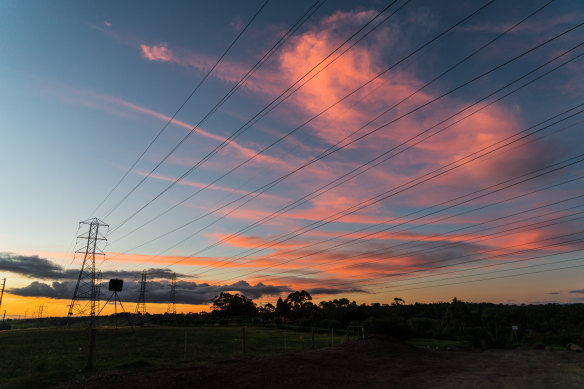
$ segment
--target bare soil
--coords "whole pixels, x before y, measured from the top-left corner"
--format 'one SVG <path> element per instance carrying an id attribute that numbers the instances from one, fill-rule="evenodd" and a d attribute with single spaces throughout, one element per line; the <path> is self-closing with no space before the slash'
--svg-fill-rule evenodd
<path id="1" fill-rule="evenodd" d="M 74 380 L 61 388 L 257 388 L 405 388 L 409 389 L 430 388 L 584 388 L 584 354 L 566 351 L 520 350 L 454 351 L 442 351 L 418 349 L 392 339 L 380 337 L 366 339 L 324 349 L 308 352 L 250 356 L 240 359 L 219 361 L 180 369 L 162 368 L 146 368 L 99 372 Z"/>

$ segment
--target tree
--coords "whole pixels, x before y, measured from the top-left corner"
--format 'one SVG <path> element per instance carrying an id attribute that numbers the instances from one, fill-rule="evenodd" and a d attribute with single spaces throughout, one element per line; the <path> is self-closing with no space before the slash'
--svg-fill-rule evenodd
<path id="1" fill-rule="evenodd" d="M 276 316 L 281 317 L 288 317 L 290 311 L 290 307 L 283 301 L 281 297 L 279 297 L 276 304 L 276 308 L 275 310 Z"/>
<path id="2" fill-rule="evenodd" d="M 276 310 L 275 306 L 270 303 L 266 303 L 268 304 L 258 306 L 258 312 L 263 319 L 272 319 Z"/>
<path id="3" fill-rule="evenodd" d="M 470 311 L 466 304 L 458 299 L 454 298 L 451 303 L 446 312 L 443 318 L 443 327 L 449 332 L 456 335 L 463 335 L 472 323 L 472 316 Z"/>
<path id="4" fill-rule="evenodd" d="M 233 295 L 227 292 L 223 292 L 218 296 L 213 299 L 213 312 L 228 316 L 251 316 L 256 315 L 258 311 L 256 305 L 253 300 L 237 293 Z"/>
<path id="5" fill-rule="evenodd" d="M 289 294 L 285 301 L 287 304 L 293 311 L 300 310 L 307 302 L 313 300 L 310 294 L 304 290 L 300 291 L 300 292 L 296 291 Z"/>
<path id="6" fill-rule="evenodd" d="M 311 310 L 314 305 L 311 301 L 312 299 L 311 295 L 307 291 L 303 290 L 301 292 L 297 291 L 290 293 L 284 302 L 287 306 L 289 310 L 289 314 L 288 317 L 292 320 L 300 319 L 304 316 L 306 312 Z"/>

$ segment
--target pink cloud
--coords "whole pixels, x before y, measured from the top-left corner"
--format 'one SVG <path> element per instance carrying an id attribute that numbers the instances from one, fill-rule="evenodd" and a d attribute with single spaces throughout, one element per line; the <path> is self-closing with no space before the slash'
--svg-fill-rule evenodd
<path id="1" fill-rule="evenodd" d="M 103 22 L 105 26 L 109 28 L 110 27 L 113 25 L 109 22 L 107 21 L 105 21 Z"/>
<path id="2" fill-rule="evenodd" d="M 164 122 L 171 120 L 171 117 L 167 115 L 120 98 L 87 90 L 69 87 L 65 85 L 60 84 L 56 86 L 47 86 L 42 89 L 43 92 L 56 96 L 69 103 L 84 106 L 103 111 L 116 115 L 128 117 L 129 112 L 135 112 L 158 119 Z M 252 164 L 260 165 L 265 168 L 274 169 L 284 169 L 288 170 L 293 168 L 289 161 L 268 155 L 263 154 L 255 157 Z M 236 158 L 249 158 L 256 155 L 258 150 L 245 146 L 235 141 L 231 141 L 227 147 L 221 152 L 228 154 L 231 159 Z M 212 133 L 200 128 L 196 128 L 196 134 L 213 141 L 215 146 L 218 143 L 224 142 L 226 138 Z M 196 125 L 174 118 L 171 124 L 190 130 L 194 129 Z M 180 156 L 170 160 L 178 164 L 192 166 L 193 160 L 186 160 Z M 120 108 L 130 109 L 129 111 Z"/>
<path id="3" fill-rule="evenodd" d="M 217 60 L 205 54 L 198 53 L 180 48 L 171 49 L 167 43 L 161 43 L 157 45 L 152 45 L 140 44 L 140 49 L 143 57 L 151 61 L 156 61 L 174 63 L 185 67 L 192 68 L 205 72 L 210 70 Z M 239 81 L 248 70 L 244 65 L 226 60 L 223 60 L 213 72 L 213 76 L 224 81 L 235 82 Z M 245 85 L 257 90 L 257 86 L 252 77 L 247 81 Z"/>
<path id="4" fill-rule="evenodd" d="M 189 180 L 183 179 L 179 184 L 189 186 L 195 188 L 206 188 L 209 190 L 225 192 L 239 194 L 248 194 L 248 191 L 217 185 L 210 185 Z M 163 181 L 170 182 L 174 182 L 177 178 L 168 176 L 161 174 L 154 173 L 150 175 L 151 178 Z M 264 199 L 281 200 L 278 196 L 270 194 L 261 194 L 257 196 Z M 134 173 L 140 176 L 146 176 L 148 173 L 144 171 L 134 171 Z"/>
<path id="5" fill-rule="evenodd" d="M 176 60 L 173 55 L 171 51 L 170 51 L 165 43 L 162 43 L 157 46 L 148 46 L 144 44 L 140 45 L 141 50 L 144 57 L 151 61 L 176 62 Z"/>
<path id="6" fill-rule="evenodd" d="M 283 227 L 290 221 L 320 220 L 357 203 L 365 198 L 409 181 L 424 173 L 511 135 L 521 127 L 521 121 L 517 113 L 500 105 L 494 105 L 433 138 L 426 140 L 396 159 L 312 200 L 305 208 L 293 210 L 273 221 Z M 383 40 L 378 40 L 368 46 L 359 44 L 298 91 L 284 107 L 299 117 L 315 115 L 381 71 L 383 62 L 379 55 L 391 51 L 395 35 L 387 28 L 383 33 Z M 260 84 L 252 78 L 253 89 L 264 97 L 276 90 L 281 90 L 299 78 L 340 43 L 340 31 L 353 24 L 371 17 L 371 11 L 358 12 L 338 12 L 324 19 L 320 24 L 288 42 L 278 57 L 278 63 L 261 69 L 270 85 Z M 327 143 L 334 143 L 362 125 L 378 113 L 413 93 L 424 82 L 412 72 L 392 71 L 359 93 L 311 123 L 314 134 Z M 428 205 L 453 197 L 453 193 L 484 187 L 500 176 L 501 170 L 510 171 L 508 160 L 493 156 L 483 162 L 470 165 L 394 200 L 391 205 L 396 209 L 401 204 Z M 449 112 L 454 112 L 467 104 L 463 101 L 449 98 L 425 108 L 420 115 L 410 116 L 351 146 L 359 151 L 363 158 L 373 156 L 429 127 Z M 347 162 L 338 157 L 316 164 L 297 174 L 289 181 L 301 189 L 314 188 L 357 166 L 358 162 Z M 175 48 L 171 50 L 167 44 L 149 46 L 142 44 L 140 49 L 147 60 L 174 63 L 200 70 L 209 70 L 215 60 L 204 55 Z M 371 207 L 342 219 L 341 223 L 376 223 L 385 220 L 390 212 L 379 203 Z M 389 272 L 409 267 L 419 268 L 419 257 L 404 255 L 390 260 L 379 254 L 378 259 L 388 260 L 387 265 L 378 264 L 376 268 Z M 271 213 L 266 204 L 254 204 L 231 213 L 229 217 L 255 221 Z M 235 81 L 248 70 L 237 64 L 225 61 L 214 76 L 224 80 Z M 432 92 L 418 94 L 399 107 L 386 121 L 436 97 Z M 313 236 L 274 246 L 273 251 L 284 258 L 292 258 L 282 250 L 299 249 L 315 241 Z M 527 243 L 543 236 L 541 232 L 536 231 L 522 236 L 509 236 L 494 243 L 494 247 L 503 247 L 508 244 Z M 288 169 L 302 162 L 301 158 L 287 159 L 264 156 L 262 162 Z M 256 237 L 236 237 L 226 244 L 245 249 L 261 243 Z M 127 102 L 117 101 L 117 105 L 164 120 L 167 116 Z M 376 235 L 375 240 L 431 238 L 415 235 L 388 233 Z M 511 161 L 519 161 L 530 158 L 534 148 L 521 149 L 513 149 Z M 364 274 L 365 270 L 344 270 L 341 265 L 328 267 L 335 275 Z M 254 149 L 234 143 L 233 148 L 239 157 L 253 156 Z M 334 259 L 340 252 L 320 254 L 311 259 L 317 263 Z M 201 131 L 201 135 L 217 141 L 223 141 L 221 137 Z M 301 271 L 301 265 L 311 266 L 309 262 L 300 261 L 294 265 Z M 456 241 L 457 237 L 445 237 L 436 241 Z M 353 263 L 366 263 L 364 259 L 356 259 Z M 187 128 L 187 124 L 176 121 L 177 125 Z M 296 223 L 289 223 L 288 230 L 292 230 Z"/>

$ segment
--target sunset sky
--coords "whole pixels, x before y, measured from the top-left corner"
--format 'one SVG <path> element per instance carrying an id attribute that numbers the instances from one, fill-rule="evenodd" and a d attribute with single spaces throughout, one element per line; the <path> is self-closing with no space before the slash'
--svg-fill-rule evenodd
<path id="1" fill-rule="evenodd" d="M 219 2 L 55 1 L 48 6 L 33 2 L 0 2 L 0 279 L 7 278 L 2 307 L 9 317 L 32 316 L 41 304 L 45 315 L 66 315 L 82 262 L 79 222 L 96 217 L 109 225 L 100 230 L 107 239 L 106 254 L 95 262 L 105 279 L 124 278 L 123 301 L 132 312 L 138 296 L 140 272 L 149 270 L 146 300 L 149 312 L 165 312 L 169 298 L 171 274 L 176 273 L 178 311 L 204 311 L 221 291 L 239 292 L 263 304 L 296 290 L 308 290 L 316 301 L 345 297 L 360 303 L 389 303 L 397 296 L 409 303 L 461 300 L 509 303 L 584 302 L 584 3 L 576 1 L 325 1 L 223 1 Z"/>

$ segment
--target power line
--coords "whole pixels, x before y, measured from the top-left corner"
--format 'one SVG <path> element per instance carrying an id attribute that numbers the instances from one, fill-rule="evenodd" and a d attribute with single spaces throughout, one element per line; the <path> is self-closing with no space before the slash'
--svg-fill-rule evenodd
<path id="1" fill-rule="evenodd" d="M 438 285 L 426 286 L 404 289 L 393 290 L 393 292 L 399 292 L 413 290 L 417 289 L 434 288 L 462 284 L 492 280 L 499 279 L 515 277 L 526 275 L 545 273 L 552 271 L 564 270 L 576 268 L 584 267 L 584 265 L 576 265 L 572 266 L 562 267 L 532 272 L 529 272 L 512 275 L 493 277 L 485 278 L 477 280 L 465 281 L 443 284 Z M 580 258 L 577 260 L 582 260 L 584 258 Z M 383 289 L 387 289 L 391 287 L 386 287 Z"/>
<path id="2" fill-rule="evenodd" d="M 410 224 L 413 222 L 420 220 L 424 218 L 467 203 L 486 196 L 525 182 L 532 179 L 541 177 L 541 175 L 537 175 L 537 176 L 522 180 L 517 183 L 514 183 L 502 188 L 495 189 L 482 195 L 470 198 L 449 206 L 445 208 L 441 208 L 437 210 L 400 223 L 391 225 L 391 226 L 375 232 L 368 234 L 368 236 L 373 236 L 382 232 L 386 232 L 395 228 L 401 225 Z M 345 247 L 346 246 L 361 242 L 365 238 L 355 238 L 332 247 L 299 257 L 288 260 L 283 263 L 279 264 L 280 265 L 322 253 L 329 251 L 333 248 Z M 412 212 L 398 218 L 391 219 L 382 223 L 386 224 L 398 219 L 403 219 L 406 217 L 447 204 L 454 200 L 461 199 L 478 192 L 474 192 L 454 199 L 449 200 L 437 205 L 433 205 L 417 211 Z M 259 270 L 245 273 L 243 277 L 259 272 Z M 484 189 L 496 188 L 501 185 L 501 183 L 499 183 Z M 198 275 L 208 272 L 209 270 L 195 273 Z M 278 265 L 274 265 L 269 267 L 264 267 L 264 269 L 276 267 Z M 558 169 L 550 171 L 553 172 L 558 171 L 556 170 Z M 514 197 L 523 197 L 523 195 Z M 477 191 L 482 193 L 483 190 Z M 583 158 L 580 162 L 584 162 Z M 241 258 L 234 258 L 236 259 L 242 259 Z M 397 232 L 403 232 L 403 230 Z M 468 213 L 468 211 L 463 213 Z M 515 180 L 516 178 L 511 179 Z M 446 219 L 451 217 L 447 217 Z"/>
<path id="3" fill-rule="evenodd" d="M 246 125 L 260 115 L 272 104 L 285 94 L 299 82 L 323 62 L 336 52 L 338 48 L 322 60 L 316 65 L 306 74 L 290 86 L 266 107 L 265 107 L 247 122 L 196 163 L 178 178 L 170 184 L 162 191 L 144 205 L 134 212 L 111 231 L 112 233 L 130 220 L 157 199 L 173 187 L 197 168 L 225 147 L 234 139 L 243 133 L 247 130 Z M 297 24 L 304 23 L 310 15 L 306 19 L 298 21 L 270 50 L 242 79 L 244 83 L 251 75 L 251 73 L 261 66 L 273 53 L 281 44 L 286 39 L 294 32 Z M 167 155 L 147 176 L 141 180 L 139 184 L 130 191 L 114 208 L 115 209 L 143 182 L 193 133 L 189 132 Z M 196 129 L 211 115 L 241 84 L 238 82 L 232 89 L 195 127 Z M 367 24 L 369 24 L 398 0 L 394 0 L 391 4 L 378 13 L 378 15 Z M 321 0 L 317 0 L 309 10 L 303 17 L 307 15 Z M 339 48 L 345 44 L 344 42 Z"/>
<path id="4" fill-rule="evenodd" d="M 459 162 L 462 161 L 467 158 L 472 157 L 472 155 L 476 154 L 482 151 L 488 150 L 491 147 L 495 146 L 515 137 L 519 135 L 515 134 L 511 136 L 501 140 L 495 144 L 482 149 L 466 157 L 462 158 L 459 159 L 447 165 L 443 166 L 428 173 L 427 173 L 423 176 L 416 179 L 417 180 L 421 179 L 432 174 L 439 173 L 440 176 L 446 172 L 440 172 L 440 170 L 447 168 L 448 168 L 448 166 L 454 165 Z M 582 105 L 579 105 L 555 116 L 534 126 L 532 126 L 521 131 L 519 134 L 524 133 L 528 132 L 537 126 L 542 124 L 550 120 L 552 120 L 577 108 Z M 212 246 L 207 246 L 207 247 L 189 256 L 193 256 L 198 254 L 202 252 L 202 250 L 206 250 Z M 545 129 L 551 127 L 551 125 L 541 129 L 540 129 L 532 133 L 529 134 L 532 135 Z M 525 135 L 521 137 L 516 139 L 511 143 L 514 143 L 521 139 L 525 138 L 528 135 Z M 277 212 L 281 212 L 282 209 L 288 208 L 291 206 L 289 205 L 279 210 L 281 211 L 274 212 L 272 215 L 276 214 Z M 471 114 L 450 125 L 455 124 L 461 120 L 463 120 L 473 114 Z M 297 201 L 291 204 L 292 205 L 298 204 L 299 200 L 297 200 Z M 299 230 L 297 230 L 287 234 L 293 234 L 297 232 Z M 452 117 L 453 117 L 459 114 L 461 112 L 457 112 L 457 113 L 451 116 Z M 398 189 L 401 187 L 406 185 L 405 183 L 397 188 L 394 189 Z M 496 148 L 495 150 L 492 150 L 488 152 L 491 153 L 497 150 Z M 330 183 L 326 185 L 322 188 L 325 188 L 330 185 Z M 422 183 L 420 182 L 414 185 L 415 186 L 416 186 Z M 242 233 L 241 229 L 237 234 Z M 312 224 L 316 224 L 320 222 L 318 221 L 316 222 Z M 315 194 L 318 190 L 316 191 L 311 192 Z M 560 122 L 555 122 L 554 125 L 559 123 Z M 378 157 L 372 160 L 374 161 L 374 160 L 380 158 Z M 405 190 L 401 190 L 399 193 L 403 192 Z M 267 216 L 266 218 L 262 219 L 262 221 L 268 218 Z M 227 238 L 222 240 L 226 242 Z M 508 96 L 511 92 L 510 93 L 504 96 L 504 97 Z M 427 181 L 428 179 L 424 180 L 423 182 Z M 476 111 L 472 113 L 476 113 L 478 111 Z M 412 181 L 408 182 L 412 184 Z M 258 224 L 258 222 L 257 222 L 253 224 Z M 231 235 L 235 237 L 235 234 Z M 345 175 L 340 178 L 347 176 Z M 566 119 L 562 119 L 561 121 L 562 121 Z M 515 91 L 519 89 L 519 88 L 515 90 Z M 464 109 L 468 109 L 468 107 Z M 545 74 L 549 74 L 549 71 L 548 73 Z M 394 147 L 392 150 L 395 149 Z M 249 229 L 248 227 L 245 228 Z M 176 228 L 175 230 L 172 231 L 176 231 Z"/>
<path id="5" fill-rule="evenodd" d="M 507 188 L 541 176 L 544 174 L 549 174 L 564 168 L 570 165 L 570 164 L 577 157 L 573 157 L 563 161 L 566 165 L 558 167 L 557 165 L 562 163 L 557 163 L 547 167 L 543 169 L 537 169 L 540 170 L 548 169 L 549 170 L 548 171 L 535 176 L 529 177 L 530 173 L 532 175 L 538 171 L 527 173 L 519 177 L 528 177 L 521 181 L 519 182 L 513 183 L 513 180 L 517 180 L 517 177 L 502 182 L 491 186 L 484 189 L 495 188 L 507 182 L 511 182 L 512 183 L 507 185 Z M 454 200 L 450 200 L 438 205 L 434 205 L 425 209 L 413 212 L 407 215 L 399 217 L 400 219 L 407 216 L 416 214 L 429 209 L 435 208 L 441 205 L 448 204 Z M 560 117 L 563 114 L 571 112 L 574 108 L 573 108 L 556 115 L 551 118 L 544 121 L 527 129 L 531 129 L 535 128 L 542 123 L 545 123 L 554 118 Z M 434 213 L 443 211 L 445 209 L 441 209 L 437 211 L 426 215 L 424 215 L 412 220 L 415 221 Z M 475 197 L 462 202 L 463 203 L 475 200 L 480 197 L 484 197 L 485 195 L 476 196 Z M 452 164 L 455 164 L 459 162 L 469 158 L 468 156 L 460 158 L 459 160 L 453 162 Z M 533 133 L 529 134 L 522 136 L 524 137 L 534 135 L 532 134 L 536 132 L 544 130 L 542 129 L 536 129 Z M 544 128 L 550 127 L 562 121 L 568 119 L 565 118 Z M 473 194 L 473 193 L 462 196 L 460 196 L 456 199 L 463 199 L 468 196 Z M 488 150 L 494 146 L 490 145 L 482 149 L 484 150 Z M 477 154 L 483 150 L 480 150 L 470 155 L 471 156 Z M 391 219 L 385 221 L 379 224 L 391 222 Z M 507 138 L 513 138 L 519 134 L 516 134 Z M 199 275 L 205 273 L 200 271 L 196 273 Z M 497 145 L 505 140 L 502 140 L 494 144 Z M 474 192 L 474 194 L 479 193 L 486 190 L 482 190 L 477 192 Z M 506 187 L 497 189 L 497 191 L 500 191 Z M 224 265 L 230 263 L 226 261 L 223 262 Z M 435 170 L 439 171 L 443 169 L 443 167 Z M 487 152 L 492 154 L 493 149 Z M 480 157 L 475 156 L 474 160 Z M 473 162 L 472 161 L 466 161 L 465 163 Z M 556 167 L 550 171 L 549 169 L 554 167 Z M 527 131 L 526 130 L 519 132 L 521 133 Z M 221 266 L 216 266 L 213 268 L 217 268 Z M 296 236 L 300 235 L 300 233 L 297 233 Z M 576 160 L 577 163 L 582 162 Z M 283 241 L 278 241 L 279 244 Z M 239 258 L 234 258 L 235 261 Z M 178 261 L 173 264 L 179 263 Z M 453 206 L 447 207 L 452 208 Z M 483 154 L 483 156 L 487 154 Z M 462 203 L 456 204 L 458 205 Z M 305 231 L 301 233 L 305 233 Z"/>
<path id="6" fill-rule="evenodd" d="M 334 58 L 319 69 L 306 80 L 287 95 L 279 100 L 278 99 L 290 90 L 290 87 L 274 100 L 271 107 L 260 115 L 257 115 L 243 125 L 248 128 L 254 125 L 266 116 L 300 89 L 328 67 L 377 28 L 388 20 L 412 0 L 408 0 L 371 29 Z M 177 207 L 189 200 L 248 163 L 263 153 L 305 126 L 309 122 L 306 122 L 290 131 L 285 135 L 264 148 L 211 182 L 179 202 L 166 209 L 166 210 L 154 217 L 117 239 L 118 241 L 128 236 L 163 216 Z M 300 81 L 313 70 L 317 68 L 327 59 L 351 39 L 365 27 L 382 14 L 386 10 L 384 9 L 359 30 L 350 37 L 342 44 L 312 69 L 303 76 Z M 112 232 L 121 227 L 120 223 Z M 394 0 L 386 9 L 395 3 Z M 323 110 L 319 115 L 324 114 Z"/>
<path id="7" fill-rule="evenodd" d="M 198 90 L 227 54 L 241 37 L 256 18 L 265 7 L 270 0 L 265 0 L 264 2 L 249 21 L 238 34 L 236 37 L 225 50 L 222 54 L 183 102 L 148 145 L 131 166 L 127 170 L 116 184 L 112 188 L 105 197 L 92 212 L 93 216 L 119 186 L 137 164 L 156 141 L 173 121 L 179 113 Z"/>
<path id="8" fill-rule="evenodd" d="M 511 197 L 504 200 L 482 206 L 466 211 L 439 219 L 433 222 L 443 221 L 454 217 L 484 209 L 520 198 L 528 196 L 541 191 L 547 190 L 582 179 L 584 176 L 580 176 L 551 185 L 546 186 L 542 188 Z M 391 223 L 400 219 L 398 218 L 391 218 L 375 224 L 358 229 L 355 231 L 346 233 L 321 241 L 303 246 L 302 250 L 313 246 L 318 245 L 353 235 L 353 234 L 366 231 L 376 227 Z M 388 231 L 394 227 L 389 227 L 366 235 L 365 237 L 374 236 L 379 233 Z M 291 249 L 281 254 L 289 254 L 301 249 Z M 574 125 L 573 124 L 554 132 L 564 131 Z M 340 247 L 345 245 L 345 243 L 327 248 L 330 249 Z M 463 230 L 470 227 L 464 227 L 451 232 Z M 557 202 L 552 203 L 552 205 L 566 201 L 568 200 L 562 200 Z M 431 223 L 429 222 L 418 225 L 420 227 Z M 511 216 L 509 215 L 497 219 L 501 219 L 509 217 Z M 576 195 L 576 197 L 568 199 L 569 200 L 581 197 Z M 549 134 L 540 137 L 540 139 L 550 135 Z M 295 259 L 305 258 L 305 256 L 300 257 Z M 485 223 L 479 223 L 475 225 L 480 225 Z M 524 211 L 517 213 L 519 214 L 524 213 Z M 540 206 L 535 209 L 541 208 Z"/>
<path id="9" fill-rule="evenodd" d="M 552 243 L 548 245 L 511 252 L 497 253 L 503 249 L 508 250 L 515 247 L 528 246 L 536 242 L 526 243 L 483 251 L 479 254 L 494 252 L 495 254 L 486 257 L 432 267 L 420 269 L 389 275 L 384 278 L 391 278 L 421 272 L 423 272 L 473 263 L 483 261 L 490 259 L 504 258 L 513 255 L 523 254 L 564 245 L 570 243 L 577 243 L 582 242 L 584 238 L 579 238 L 563 242 L 557 243 Z M 571 219 L 567 219 L 563 216 L 548 220 L 549 224 L 545 225 L 534 226 L 535 224 L 526 229 L 517 231 L 511 234 L 511 235 L 529 231 L 538 230 L 538 228 L 555 226 L 583 219 L 582 212 L 578 212 L 567 216 L 581 215 Z M 351 264 L 342 269 L 354 268 L 358 268 L 363 265 L 370 265 L 384 261 L 393 258 L 417 255 L 421 253 L 425 254 L 430 253 L 439 249 L 439 247 L 433 247 L 429 249 L 411 252 L 406 252 L 376 260 L 367 261 L 360 264 Z M 582 234 L 582 231 L 570 233 L 539 240 L 539 242 L 551 241 L 554 242 L 559 238 L 570 237 L 576 235 Z M 475 241 L 482 241 L 497 238 L 506 232 L 498 232 L 490 237 L 483 237 Z M 451 260 L 477 256 L 476 252 L 451 258 Z M 371 252 L 365 253 L 343 259 L 350 259 L 370 256 Z M 469 240 L 458 242 L 449 248 L 453 248 L 459 243 L 464 243 L 474 240 Z M 424 264 L 442 263 L 441 259 Z M 340 284 L 345 284 L 349 282 L 345 281 L 340 282 Z M 567 252 L 562 252 L 557 254 L 559 255 Z M 315 272 L 308 274 L 314 274 Z"/>
<path id="10" fill-rule="evenodd" d="M 176 208 L 248 163 L 274 146 L 310 123 L 379 77 L 395 67 L 437 39 L 435 38 L 420 47 L 420 48 L 389 67 L 369 81 L 322 111 L 276 140 L 205 186 L 146 222 L 119 238 L 118 241 L 128 236 Z M 351 136 L 360 131 L 400 105 L 407 100 L 432 84 L 457 67 L 535 15 L 556 0 L 551 0 L 525 17 L 521 20 L 504 31 L 444 71 L 400 101 L 381 113 L 348 136 L 326 150 L 321 155 L 325 154 L 332 150 Z M 321 72 L 354 46 L 380 25 L 386 21 L 408 3 L 406 2 L 399 8 L 355 42 L 325 66 L 320 69 L 293 92 L 295 92 Z M 284 100 L 282 100 L 254 122 L 257 122 L 271 111 Z M 312 159 L 309 163 L 300 167 L 300 170 L 313 163 Z"/>
<path id="11" fill-rule="evenodd" d="M 394 147 L 385 153 L 386 154 L 397 149 L 400 146 L 407 143 L 443 123 L 456 116 L 489 97 L 533 73 L 541 68 L 581 46 L 583 43 L 580 44 L 548 61 L 544 64 L 534 69 L 521 77 L 490 94 L 477 102 L 454 114 L 419 134 L 411 138 L 397 146 Z M 577 28 L 583 24 L 582 23 L 554 37 L 545 41 L 530 49 L 486 72 L 485 72 L 469 81 L 445 93 L 433 100 L 423 105 L 426 105 L 441 98 L 445 95 L 452 92 L 473 81 L 515 60 L 540 47 Z M 215 245 L 219 244 L 231 238 L 240 234 L 253 227 L 273 218 L 279 214 L 301 204 L 300 202 L 312 195 L 331 185 L 333 183 L 330 183 L 314 191 L 293 203 L 286 206 L 249 226 L 214 244 Z M 243 204 L 229 212 L 232 212 L 250 201 L 258 195 L 265 192 L 276 184 L 309 164 L 314 163 L 314 161 L 331 154 L 332 152 L 324 155 L 322 154 L 318 157 L 316 157 L 302 166 L 282 177 L 250 193 L 257 193 L 252 198 Z M 250 195 L 246 194 L 221 207 L 215 209 L 206 213 L 202 216 L 196 218 L 183 225 L 157 237 L 141 245 L 134 248 L 135 249 L 169 234 L 177 231 L 213 213 L 215 213 L 219 210 L 244 198 Z M 537 80 L 554 71 L 560 67 L 565 65 L 567 63 L 564 63 L 540 76 L 524 85 L 492 102 L 489 105 L 504 98 Z M 402 118 L 421 107 L 417 107 L 417 108 L 381 126 L 369 132 L 368 135 Z M 344 177 L 351 174 L 368 164 L 383 156 L 383 153 L 382 155 L 354 170 L 344 175 L 336 180 L 339 180 Z M 347 144 L 339 147 L 336 151 L 353 143 L 365 136 L 361 136 Z M 401 150 L 398 154 L 403 152 L 424 140 L 429 139 L 427 137 L 409 146 L 406 150 Z M 390 158 L 387 158 L 367 169 L 368 170 L 388 160 Z M 447 128 L 472 115 L 471 114 L 451 124 Z M 445 128 L 431 135 L 433 136 L 446 129 Z M 579 55 L 579 56 L 570 60 L 569 62 L 579 58 L 582 54 Z M 205 250 L 215 246 L 208 246 Z M 488 105 L 479 110 L 479 111 L 487 107 Z M 201 232 L 201 229 L 194 234 Z M 341 184 L 347 181 L 345 179 Z M 227 215 L 223 215 L 222 218 L 226 216 Z M 396 155 L 392 155 L 391 158 Z M 209 227 L 209 225 L 203 228 Z M 198 252 L 192 255 L 200 253 Z M 477 112 L 476 110 L 473 114 Z"/>
<path id="12" fill-rule="evenodd" d="M 393 245 L 364 253 L 359 253 L 353 256 L 343 257 L 343 260 L 366 256 L 372 256 L 385 253 L 384 252 L 404 247 L 410 248 L 418 246 L 422 246 L 427 242 L 440 237 L 448 238 L 450 234 L 489 223 L 558 204 L 564 202 L 573 200 L 584 196 L 584 195 L 566 199 L 523 211 L 464 227 L 459 228 L 439 234 L 435 234 L 426 239 L 419 239 L 413 242 L 407 242 Z M 342 248 L 356 244 L 379 239 L 375 237 L 382 233 L 386 233 L 395 227 L 404 224 L 411 224 L 412 220 L 385 228 L 379 231 L 375 231 L 357 239 L 352 239 L 323 249 L 286 260 L 276 265 L 263 267 L 262 271 L 287 264 L 291 262 L 329 252 L 334 249 Z M 525 196 L 519 195 L 494 203 L 490 204 L 424 223 L 411 228 L 406 228 L 397 231 L 393 231 L 394 234 L 404 233 L 415 229 L 447 220 L 461 215 L 471 213 L 495 205 L 502 204 L 511 200 Z M 475 239 L 459 240 L 464 234 L 457 237 L 457 243 L 453 244 L 448 241 L 446 243 L 415 252 L 414 254 L 418 254 L 432 252 L 442 248 L 452 248 L 458 245 L 462 245 L 470 241 L 481 241 L 490 239 L 489 236 L 496 236 L 503 233 L 507 233 L 517 228 L 482 236 L 480 239 Z M 539 215 L 518 221 L 513 221 L 503 225 L 493 227 L 489 227 L 480 231 L 487 231 L 491 229 L 496 229 L 508 225 L 526 221 L 533 218 L 541 217 L 543 215 Z M 301 248 L 285 251 L 278 256 L 287 255 L 300 250 L 305 250 L 312 245 L 308 245 Z M 313 265 L 313 267 L 320 267 L 332 264 L 337 264 L 337 260 L 325 262 Z M 279 275 L 291 272 L 294 270 L 289 270 L 275 273 Z M 240 277 L 245 277 L 251 274 L 257 273 L 257 271 L 249 272 Z M 465 235 L 475 234 L 479 231 L 474 231 Z M 350 235 L 356 232 L 341 235 L 341 237 Z M 322 271 L 313 271 L 308 274 L 318 273 Z M 569 207 L 568 210 L 582 206 L 580 205 L 576 207 Z M 369 261 L 368 264 L 371 264 L 379 261 Z M 519 228 L 524 228 L 530 225 L 518 227 Z M 394 256 L 383 259 L 396 258 Z M 339 239 L 333 238 L 327 241 Z M 238 277 L 224 280 L 227 281 Z"/>
<path id="13" fill-rule="evenodd" d="M 199 251 L 192 255 L 196 255 L 233 238 L 253 228 L 258 225 L 262 224 L 292 209 L 333 189 L 363 173 L 368 170 L 375 167 L 400 154 L 427 139 L 439 133 L 487 107 L 495 102 L 528 85 L 528 83 L 489 104 L 440 130 L 420 140 L 400 151 L 387 157 L 364 170 L 360 172 L 358 172 L 360 169 L 390 152 L 396 150 L 399 146 L 404 144 L 433 128 L 434 128 L 470 108 L 470 106 L 461 111 L 460 111 L 426 130 L 384 153 L 380 156 L 370 161 L 332 181 L 332 182 L 316 190 L 315 190 L 292 203 L 278 210 L 243 229 L 203 249 L 203 251 Z M 235 210 L 249 202 L 250 200 L 245 203 L 235 208 L 225 215 L 220 218 L 222 218 L 231 213 Z M 584 54 L 580 54 L 579 56 L 559 66 L 562 66 L 584 55 Z M 214 223 L 212 223 L 194 233 L 197 234 Z M 357 174 L 347 179 L 344 178 L 357 171 L 358 173 Z M 556 68 L 537 78 L 538 79 L 560 67 L 556 67 Z M 316 193 L 318 195 L 308 198 Z M 584 43 L 580 43 L 577 47 L 581 46 Z M 335 186 L 330 187 L 333 183 Z M 471 105 L 473 106 L 479 102 Z M 509 84 L 504 87 L 505 89 Z M 171 232 L 177 231 L 176 229 Z M 478 101 L 484 100 L 484 98 Z M 199 220 L 200 218 L 194 219 Z"/>
<path id="14" fill-rule="evenodd" d="M 255 193 L 254 198 L 303 168 L 349 145 L 348 144 L 334 150 L 326 153 L 314 158 L 300 167 L 285 175 L 251 192 L 236 199 L 225 205 L 208 212 L 202 216 L 192 220 L 189 222 L 165 234 L 161 235 L 154 239 L 154 240 L 185 227 L 190 224 L 207 216 L 216 212 L 221 209 Z M 368 81 L 356 90 L 350 93 L 354 93 L 365 85 L 369 84 L 386 72 L 413 55 L 455 28 L 492 3 L 492 0 L 469 15 L 462 19 L 419 47 L 411 53 L 384 70 Z M 396 121 L 408 115 L 407 114 L 400 116 Z M 112 232 L 121 226 L 119 225 L 111 231 Z M 381 129 L 383 126 L 378 128 L 374 131 Z M 557 36 L 551 40 L 556 39 L 560 36 Z M 432 101 L 434 101 L 443 97 L 442 96 Z M 479 78 L 487 74 L 482 74 Z M 550 42 L 548 41 L 539 46 Z M 490 72 L 494 71 L 496 69 L 492 69 Z M 466 83 L 474 82 L 472 80 Z M 416 110 L 420 109 L 422 107 L 418 107 Z M 408 114 L 412 114 L 411 110 Z M 536 48 L 534 48 L 529 51 L 532 51 Z M 387 123 L 386 126 L 392 123 Z M 457 88 L 460 89 L 462 85 Z M 452 93 L 454 89 L 449 92 Z M 343 99 L 347 97 L 347 94 Z"/>

